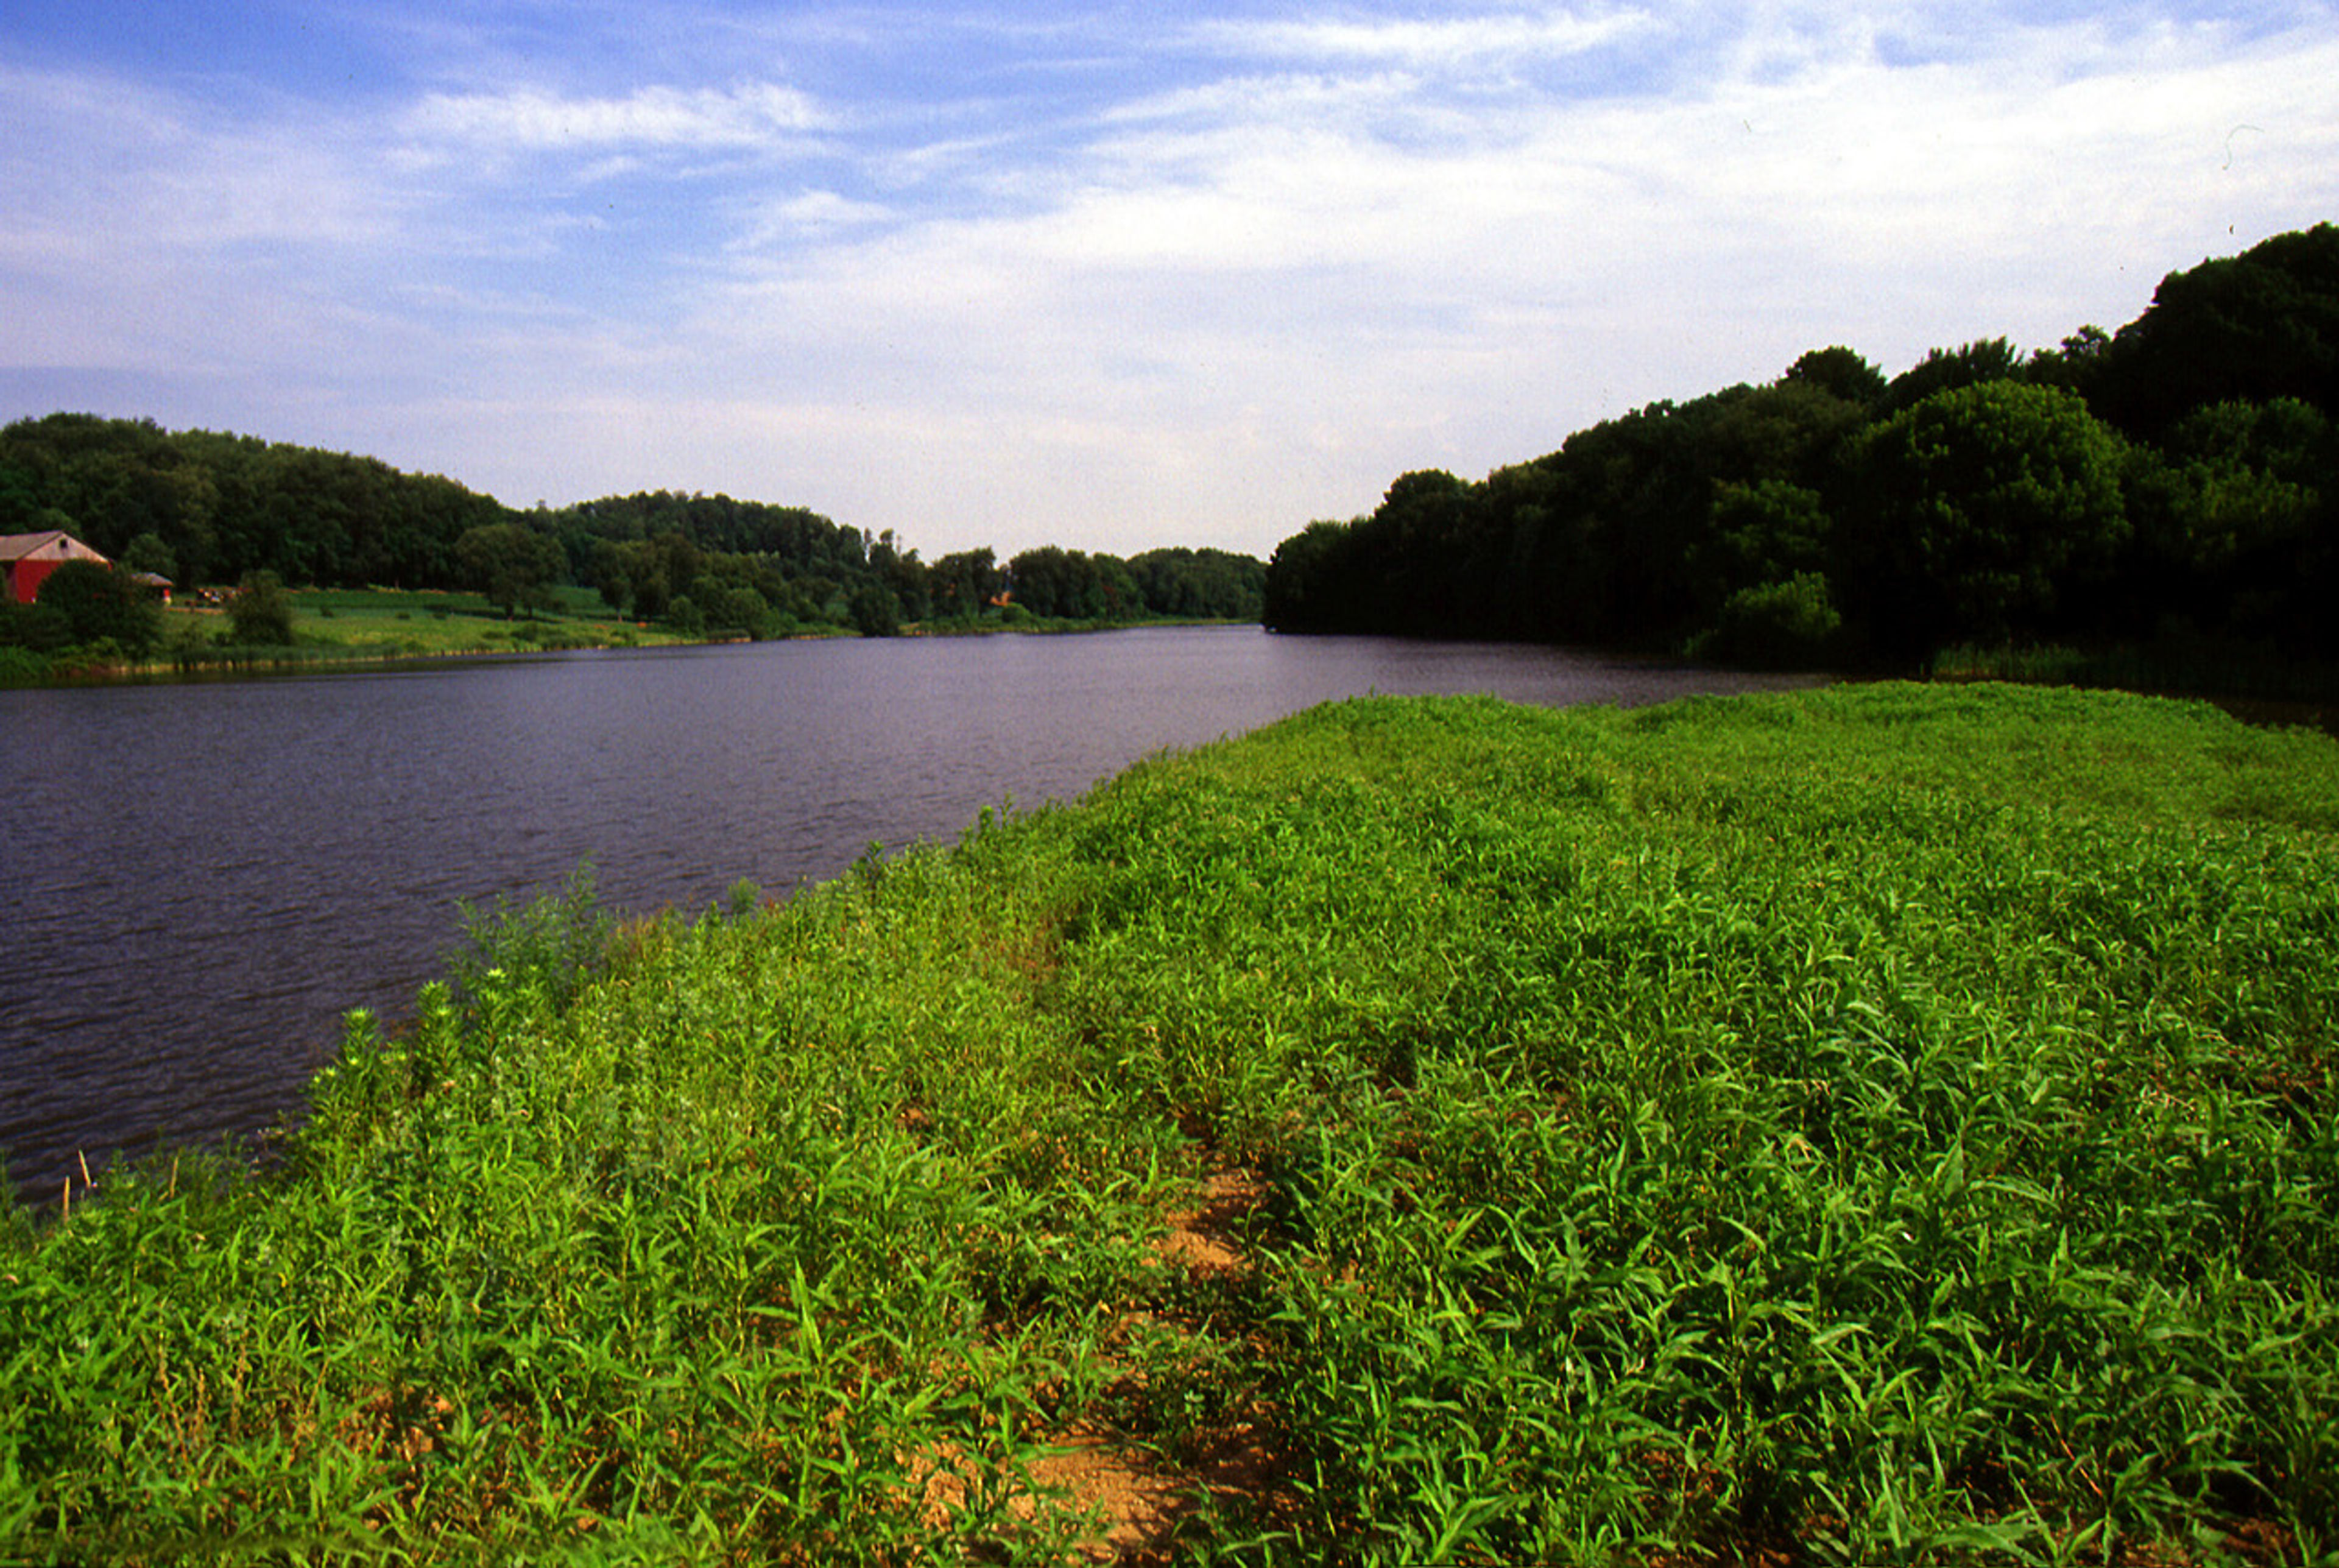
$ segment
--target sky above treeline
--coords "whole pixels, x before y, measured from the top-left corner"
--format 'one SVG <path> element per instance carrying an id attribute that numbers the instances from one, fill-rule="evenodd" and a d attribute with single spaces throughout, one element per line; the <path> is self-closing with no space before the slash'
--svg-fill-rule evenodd
<path id="1" fill-rule="evenodd" d="M 1262 554 L 1311 520 L 1368 511 L 1397 473 L 1436 466 L 1474 479 L 1642 404 L 1774 379 L 1805 349 L 1847 343 L 1895 373 L 1932 348 L 2003 333 L 2027 350 L 2137 315 L 2165 272 L 2339 215 L 2339 9 L 2329 4 L 1806 3 L 1581 6 L 1211 0 L 1189 6 L 1115 4 L 339 4 L 334 0 L 13 0 L 0 11 L 0 420 L 74 409 L 364 453 L 528 506 L 662 488 L 806 506 L 934 555 L 970 547 L 1215 546 Z"/>

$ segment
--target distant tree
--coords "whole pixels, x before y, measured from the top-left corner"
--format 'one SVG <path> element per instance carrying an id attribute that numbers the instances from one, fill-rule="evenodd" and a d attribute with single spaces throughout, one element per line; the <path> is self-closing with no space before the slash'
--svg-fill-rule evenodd
<path id="1" fill-rule="evenodd" d="M 2112 339 L 2099 327 L 2088 324 L 2066 336 L 2058 349 L 2036 350 L 2024 369 L 2025 379 L 2035 384 L 2062 387 L 2077 392 L 2094 403 Z"/>
<path id="2" fill-rule="evenodd" d="M 1264 583 L 1262 617 L 1269 628 L 1295 632 L 1333 632 L 1372 629 L 1353 583 L 1359 570 L 1352 539 L 1363 521 L 1318 520 L 1278 545 L 1268 563 Z"/>
<path id="3" fill-rule="evenodd" d="M 160 639 L 160 608 L 154 597 L 127 574 L 92 560 L 78 559 L 63 562 L 40 584 L 37 604 L 61 617 L 69 642 L 84 646 L 107 641 L 131 656 L 143 654 Z"/>
<path id="4" fill-rule="evenodd" d="M 1828 581 L 1823 575 L 1812 571 L 1738 591 L 1723 604 L 1713 628 L 1691 643 L 1692 656 L 1771 668 L 1811 667 L 1833 662 L 1841 618 L 1831 600 Z"/>
<path id="5" fill-rule="evenodd" d="M 2156 436 L 2191 409 L 2223 401 L 2296 399 L 2339 415 L 2339 227 L 2325 222 L 2310 230 L 2273 236 L 2238 256 L 2213 260 L 2165 276 L 2144 314 L 2118 330 L 2104 352 L 2101 377 L 2090 399 L 2107 419 L 2133 435 Z"/>
<path id="6" fill-rule="evenodd" d="M 0 648 L 25 649 L 43 656 L 64 649 L 73 640 L 71 628 L 64 616 L 53 607 L 37 603 L 19 604 L 11 594 L 0 593 Z M 27 668 L 20 660 L 0 660 L 0 676 Z"/>
<path id="7" fill-rule="evenodd" d="M 2021 378 L 2025 361 L 2009 340 L 2002 336 L 1971 341 L 1954 349 L 1933 349 L 1913 367 L 1890 380 L 1882 400 L 1883 411 L 1890 413 L 1905 409 L 1937 393 L 1983 383 Z"/>
<path id="8" fill-rule="evenodd" d="M 2150 310 L 2115 335 L 2087 326 L 2027 359 L 2003 336 L 1937 350 L 1892 380 L 1841 345 L 1808 351 L 1768 387 L 1734 386 L 1686 402 L 1659 401 L 1571 434 L 1555 453 L 1496 469 L 1476 486 L 1435 471 L 1404 474 L 1371 517 L 1316 524 L 1279 544 L 1264 577 L 1263 618 L 1276 629 L 1523 637 L 1614 646 L 1760 649 L 1821 645 L 1897 662 L 1924 657 L 1945 637 L 2139 636 L 2177 617 L 2304 656 L 2339 653 L 2339 228 L 2328 222 L 2164 280 Z"/>
<path id="9" fill-rule="evenodd" d="M 1880 369 L 1852 350 L 1840 345 L 1809 351 L 1801 356 L 1781 378 L 1782 383 L 1811 387 L 1852 404 L 1871 408 L 1884 399 L 1888 382 Z"/>
<path id="10" fill-rule="evenodd" d="M 128 543 L 118 558 L 118 565 L 128 571 L 149 574 L 165 578 L 175 578 L 178 569 L 176 558 L 167 544 L 156 533 L 147 532 L 137 536 Z"/>
<path id="11" fill-rule="evenodd" d="M 929 579 L 933 615 L 944 620 L 978 617 L 1005 585 L 992 549 L 986 548 L 947 555 L 934 561 L 930 569 Z"/>
<path id="12" fill-rule="evenodd" d="M 1121 620 L 1140 613 L 1144 605 L 1141 592 L 1126 562 L 1107 554 L 1091 554 L 1046 545 L 1020 553 L 1007 564 L 1006 578 L 1014 601 L 1034 616 L 1091 621 Z"/>
<path id="13" fill-rule="evenodd" d="M 1952 637 L 1994 640 L 2037 632 L 2068 575 L 2107 565 L 2127 530 L 2120 490 L 2123 443 L 2071 392 L 2000 379 L 1936 393 L 1873 428 L 1859 443 L 1855 510 L 1846 522 L 1853 579 L 1867 591 L 1870 645 L 1888 657 L 1922 661 Z"/>
<path id="14" fill-rule="evenodd" d="M 1715 606 L 1745 589 L 1782 582 L 1801 574 L 1824 572 L 1832 557 L 1833 523 L 1818 492 L 1772 478 L 1752 484 L 1728 482 L 1716 487 L 1710 537 L 1688 567 L 1695 574 L 1701 603 Z"/>
<path id="15" fill-rule="evenodd" d="M 232 643 L 248 646 L 289 646 L 294 642 L 294 613 L 291 597 L 276 573 L 263 569 L 247 574 L 227 605 Z"/>
<path id="16" fill-rule="evenodd" d="M 877 582 L 866 582 L 854 591 L 850 599 L 850 614 L 854 629 L 863 636 L 889 637 L 898 635 L 901 622 L 900 606 L 892 590 Z"/>
<path id="17" fill-rule="evenodd" d="M 122 559 L 134 538 L 152 534 L 173 554 L 183 581 L 233 581 L 251 570 L 268 568 L 292 581 L 446 587 L 460 580 L 452 543 L 465 528 L 509 519 L 501 504 L 439 477 L 403 475 L 377 460 L 213 431 L 164 432 L 151 421 L 59 414 L 0 428 L 0 468 L 25 475 L 44 506 L 64 509 L 77 519 L 75 531 L 97 547 Z"/>
<path id="18" fill-rule="evenodd" d="M 590 569 L 593 579 L 606 603 L 634 619 L 647 621 L 667 618 L 671 599 L 706 574 L 709 557 L 679 531 L 668 531 L 646 539 L 597 540 L 593 547 Z"/>
<path id="19" fill-rule="evenodd" d="M 1355 583 L 1366 592 L 1365 613 L 1375 625 L 1392 631 L 1437 636 L 1468 635 L 1482 628 L 1471 602 L 1469 565 L 1474 487 L 1446 469 L 1405 472 L 1391 484 L 1376 511 L 1355 527 L 1347 542 L 1359 572 Z"/>
<path id="20" fill-rule="evenodd" d="M 735 571 L 720 573 L 711 570 L 692 584 L 688 597 L 695 602 L 709 629 L 728 632 L 744 632 L 752 639 L 765 636 L 771 614 L 771 604 L 744 576 Z M 735 557 L 710 557 L 710 565 L 726 564 L 744 559 Z"/>
<path id="21" fill-rule="evenodd" d="M 2130 462 L 2126 488 L 2137 535 L 2127 590 L 2129 631 L 2151 632 L 2156 619 L 2180 620 L 2200 631 L 2253 641 L 2274 637 L 2295 654 L 2318 656 L 2331 642 L 2330 582 L 2339 546 L 2339 425 L 2310 403 L 2282 398 L 2265 403 L 2228 401 L 2198 408 L 2176 421 L 2159 448 L 2139 445 Z"/>
<path id="22" fill-rule="evenodd" d="M 1266 565 L 1256 557 L 1212 548 L 1166 547 L 1130 557 L 1126 565 L 1146 611 L 1155 616 L 1254 621 L 1261 616 Z"/>
<path id="23" fill-rule="evenodd" d="M 930 575 L 914 548 L 903 548 L 891 528 L 879 533 L 868 548 L 869 567 L 874 577 L 891 590 L 904 619 L 923 622 L 932 613 Z"/>
<path id="24" fill-rule="evenodd" d="M 551 608 L 557 602 L 550 589 L 565 577 L 567 557 L 557 539 L 515 521 L 471 528 L 456 540 L 456 552 L 470 584 L 511 619 L 518 609 Z"/>
<path id="25" fill-rule="evenodd" d="M 34 476 L 15 465 L 0 460 L 0 534 L 39 532 L 33 521 L 43 508 L 43 502 Z"/>

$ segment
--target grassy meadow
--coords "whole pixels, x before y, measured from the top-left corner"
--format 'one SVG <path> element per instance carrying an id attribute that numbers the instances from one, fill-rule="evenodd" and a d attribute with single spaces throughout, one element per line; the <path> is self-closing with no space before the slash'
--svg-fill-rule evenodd
<path id="1" fill-rule="evenodd" d="M 290 591 L 295 642 L 286 646 L 237 646 L 223 642 L 230 621 L 223 611 L 184 602 L 164 611 L 162 636 L 151 668 L 329 667 L 344 663 L 610 647 L 664 646 L 706 642 L 710 634 L 683 632 L 668 625 L 629 622 L 612 610 L 592 588 L 566 584 L 552 590 L 556 603 L 528 615 L 508 619 L 481 594 L 469 592 L 311 588 Z M 906 634 L 958 635 L 1001 632 L 1056 633 L 1111 629 L 1135 622 L 1037 617 L 1015 606 L 1008 615 L 908 625 Z M 91 668 L 72 667 L 74 679 L 136 672 L 144 666 L 102 662 Z M 848 636 L 848 627 L 810 624 L 794 636 Z M 1144 625 L 1233 624 L 1150 616 Z M 719 630 L 710 635 L 717 640 L 745 635 Z"/>
<path id="2" fill-rule="evenodd" d="M 290 592 L 296 642 L 289 647 L 216 650 L 229 620 L 222 612 L 183 603 L 164 611 L 163 646 L 166 658 L 182 663 L 206 662 L 306 664 L 611 646 L 656 646 L 696 640 L 621 620 L 593 590 L 571 587 L 556 589 L 557 606 L 525 617 L 508 619 L 479 593 L 380 589 L 305 589 Z"/>
<path id="3" fill-rule="evenodd" d="M 2339 750 L 2319 735 L 2249 729 L 2204 705 L 2057 689 L 1877 685 L 1619 710 L 1527 710 L 1482 699 L 1356 699 L 1130 770 L 1074 806 L 987 812 L 954 843 L 878 856 L 787 902 L 611 928 L 588 890 L 477 923 L 470 955 L 392 1031 L 360 1015 L 274 1169 L 186 1152 L 0 1220 L 0 1562 L 765 1563 L 2245 1563 L 2332 1561 L 2339 1539 Z"/>

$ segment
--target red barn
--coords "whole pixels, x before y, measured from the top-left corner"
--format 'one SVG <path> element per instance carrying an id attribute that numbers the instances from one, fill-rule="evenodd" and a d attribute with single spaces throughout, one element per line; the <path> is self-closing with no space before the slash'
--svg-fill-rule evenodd
<path id="1" fill-rule="evenodd" d="M 81 559 L 111 566 L 110 560 L 60 529 L 31 534 L 0 536 L 0 576 L 11 598 L 21 605 L 35 601 L 42 583 L 57 566 L 67 560 Z"/>

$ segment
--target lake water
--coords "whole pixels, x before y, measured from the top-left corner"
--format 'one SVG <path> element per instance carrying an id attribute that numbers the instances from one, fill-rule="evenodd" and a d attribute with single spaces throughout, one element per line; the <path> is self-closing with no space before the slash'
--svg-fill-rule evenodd
<path id="1" fill-rule="evenodd" d="M 80 1159 L 247 1134 L 291 1115 L 351 1006 L 400 1015 L 462 935 L 458 903 L 525 902 L 592 861 L 603 905 L 619 914 L 704 910 L 745 879 L 773 895 L 840 873 L 868 843 L 954 838 L 983 805 L 1073 798 L 1145 754 L 1242 733 L 1325 699 L 1367 693 L 1494 693 L 1523 703 L 1640 705 L 1685 694 L 1801 683 L 1521 646 L 1282 636 L 1231 627 L 1142 629 L 1084 636 L 796 642 L 435 664 L 325 675 L 0 693 L 0 1147 L 25 1197 L 53 1196 Z"/>

